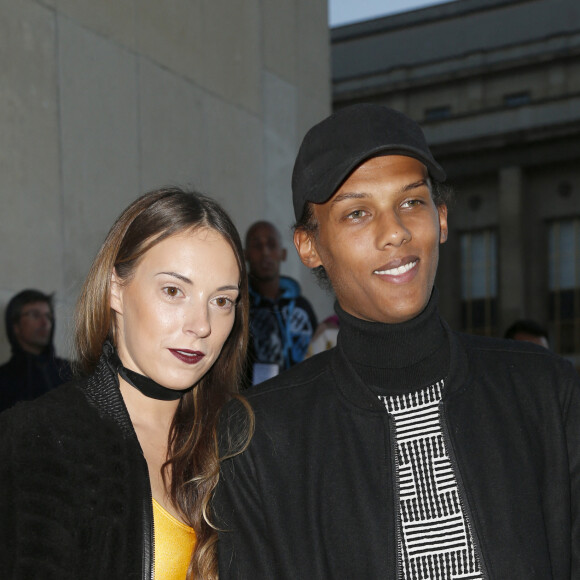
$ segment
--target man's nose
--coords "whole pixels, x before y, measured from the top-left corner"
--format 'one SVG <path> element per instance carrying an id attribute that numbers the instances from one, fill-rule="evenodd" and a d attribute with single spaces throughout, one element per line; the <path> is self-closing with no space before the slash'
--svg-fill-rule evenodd
<path id="1" fill-rule="evenodd" d="M 388 211 L 383 213 L 377 223 L 377 246 L 381 249 L 388 245 L 398 247 L 412 238 L 411 232 L 406 226 L 401 216 L 395 211 Z"/>

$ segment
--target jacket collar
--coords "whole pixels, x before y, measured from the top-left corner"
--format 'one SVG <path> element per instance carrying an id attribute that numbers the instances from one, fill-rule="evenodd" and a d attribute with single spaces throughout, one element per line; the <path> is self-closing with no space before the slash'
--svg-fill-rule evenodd
<path id="1" fill-rule="evenodd" d="M 333 351 L 330 365 L 330 369 L 334 376 L 337 387 L 349 402 L 364 410 L 384 413 L 385 409 L 384 405 L 379 399 L 376 393 L 365 384 L 357 374 L 339 344 Z M 468 356 L 461 339 L 461 335 L 452 331 L 446 322 L 441 318 L 445 338 L 448 342 L 450 351 L 450 365 L 447 377 L 443 399 L 445 401 L 457 393 L 462 392 L 467 388 L 469 367 Z"/>
<path id="2" fill-rule="evenodd" d="M 107 340 L 103 346 L 103 352 L 92 375 L 88 379 L 84 388 L 89 403 L 98 409 L 100 415 L 111 418 L 121 429 L 125 437 L 136 437 L 135 431 L 120 391 L 119 380 L 112 358 L 115 347 Z"/>

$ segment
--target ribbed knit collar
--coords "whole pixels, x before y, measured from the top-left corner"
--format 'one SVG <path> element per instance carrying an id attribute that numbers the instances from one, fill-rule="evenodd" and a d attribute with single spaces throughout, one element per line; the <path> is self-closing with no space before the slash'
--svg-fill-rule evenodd
<path id="1" fill-rule="evenodd" d="M 355 371 L 367 386 L 382 392 L 403 392 L 431 384 L 447 376 L 449 367 L 449 344 L 437 309 L 438 293 L 435 288 L 425 309 L 414 319 L 398 324 L 389 324 L 365 321 L 348 314 L 336 302 L 335 309 L 340 320 L 338 342 L 341 351 Z"/>

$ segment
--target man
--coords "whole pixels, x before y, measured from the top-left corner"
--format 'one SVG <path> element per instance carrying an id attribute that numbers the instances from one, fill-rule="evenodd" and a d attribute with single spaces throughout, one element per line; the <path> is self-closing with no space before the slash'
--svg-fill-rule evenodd
<path id="1" fill-rule="evenodd" d="M 546 348 L 550 348 L 549 343 L 549 336 L 547 330 L 538 323 L 533 320 L 527 319 L 522 319 L 514 322 L 506 331 L 504 337 L 510 339 L 530 342 Z"/>
<path id="2" fill-rule="evenodd" d="M 252 375 L 250 383 L 255 384 L 271 377 L 303 360 L 317 324 L 315 314 L 308 300 L 301 296 L 299 283 L 289 277 L 280 275 L 281 264 L 286 258 L 286 250 L 283 246 L 280 234 L 274 225 L 266 221 L 258 221 L 251 226 L 247 232 L 245 244 L 245 254 L 249 269 L 250 297 L 250 331 L 251 339 L 249 355 L 249 369 Z"/>
<path id="3" fill-rule="evenodd" d="M 580 383 L 572 365 L 552 353 L 523 343 L 455 334 L 438 315 L 435 279 L 439 249 L 448 234 L 443 171 L 431 155 L 420 128 L 406 116 L 380 105 L 362 104 L 342 109 L 310 130 L 302 143 L 293 172 L 293 199 L 297 223 L 294 240 L 303 263 L 329 278 L 337 298 L 336 311 L 340 320 L 337 347 L 313 357 L 257 389 L 248 398 L 255 414 L 255 434 L 244 452 L 224 462 L 214 506 L 219 528 L 220 578 L 332 579 L 543 580 L 580 578 Z M 235 421 L 244 416 L 233 402 L 223 426 L 235 429 Z"/>
<path id="4" fill-rule="evenodd" d="M 54 314 L 51 296 L 36 290 L 24 290 L 13 297 L 6 308 L 5 317 L 6 332 L 12 349 L 12 355 L 9 361 L 0 367 L 0 411 L 5 410 L 21 400 L 31 400 L 41 395 L 72 377 L 69 361 L 56 357 L 52 341 L 54 332 Z"/>

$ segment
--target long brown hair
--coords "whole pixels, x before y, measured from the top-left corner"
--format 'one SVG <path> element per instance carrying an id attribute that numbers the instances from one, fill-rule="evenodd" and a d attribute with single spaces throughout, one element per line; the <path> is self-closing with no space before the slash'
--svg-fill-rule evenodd
<path id="1" fill-rule="evenodd" d="M 240 398 L 248 411 L 247 430 L 234 442 L 235 448 L 227 450 L 228 454 L 239 452 L 247 445 L 253 429 L 253 416 L 248 405 L 237 393 L 242 374 L 247 345 L 248 327 L 248 284 L 242 245 L 237 231 L 230 218 L 217 202 L 197 192 L 187 192 L 178 188 L 165 188 L 142 195 L 124 211 L 113 225 L 91 267 L 77 304 L 75 342 L 79 364 L 82 371 L 89 373 L 94 370 L 101 355 L 103 343 L 108 339 L 115 344 L 115 317 L 110 305 L 111 276 L 114 269 L 121 281 L 129 281 L 140 259 L 152 246 L 181 231 L 208 228 L 220 233 L 233 249 L 240 272 L 240 291 L 233 328 L 216 362 L 194 389 L 181 398 L 169 434 L 167 459 L 162 471 L 172 502 L 196 533 L 197 541 L 188 572 L 188 578 L 217 579 L 217 532 L 211 523 L 210 500 L 219 478 L 219 456 L 217 438 L 217 423 L 222 406 L 233 397 Z"/>

